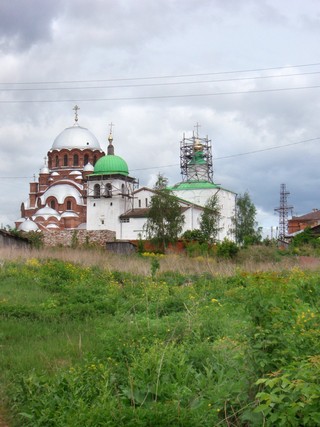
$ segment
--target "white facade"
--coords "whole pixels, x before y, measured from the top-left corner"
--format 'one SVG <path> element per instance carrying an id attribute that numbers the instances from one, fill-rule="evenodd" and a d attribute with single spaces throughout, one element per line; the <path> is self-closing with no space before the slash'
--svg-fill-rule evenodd
<path id="1" fill-rule="evenodd" d="M 221 211 L 221 217 L 219 226 L 221 229 L 218 234 L 217 240 L 221 241 L 225 238 L 232 240 L 234 239 L 232 232 L 233 227 L 232 218 L 234 217 L 236 201 L 236 193 L 224 189 L 213 184 L 212 183 L 212 188 L 194 188 L 191 183 L 188 189 L 188 184 L 184 185 L 176 186 L 177 189 L 172 189 L 174 194 L 179 198 L 204 207 L 209 198 L 217 194 L 219 204 Z M 199 223 L 197 227 L 189 228 L 188 229 L 192 230 L 199 227 Z M 179 187 L 183 187 L 180 190 Z"/>
<path id="2" fill-rule="evenodd" d="M 94 180 L 88 180 L 87 215 L 87 230 L 111 230 L 116 232 L 117 239 L 124 239 L 127 237 L 122 237 L 120 215 L 127 211 L 132 209 L 133 203 L 132 195 L 133 191 L 133 182 L 128 181 L 124 176 L 123 178 L 109 176 L 105 178 L 102 176 Z"/>

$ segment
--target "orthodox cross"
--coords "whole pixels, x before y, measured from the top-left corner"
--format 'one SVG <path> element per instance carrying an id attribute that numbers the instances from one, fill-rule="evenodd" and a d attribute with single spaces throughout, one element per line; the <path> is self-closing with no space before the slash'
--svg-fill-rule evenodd
<path id="1" fill-rule="evenodd" d="M 196 129 L 196 134 L 198 138 L 199 135 L 199 127 L 201 127 L 201 125 L 197 122 L 195 126 L 194 126 Z"/>
<path id="2" fill-rule="evenodd" d="M 78 110 L 80 110 L 80 106 L 79 108 L 76 104 L 73 109 L 75 112 L 75 123 L 79 122 L 78 121 Z"/>
<path id="3" fill-rule="evenodd" d="M 112 134 L 112 130 L 115 125 L 111 122 L 109 125 L 110 127 L 110 134 Z"/>

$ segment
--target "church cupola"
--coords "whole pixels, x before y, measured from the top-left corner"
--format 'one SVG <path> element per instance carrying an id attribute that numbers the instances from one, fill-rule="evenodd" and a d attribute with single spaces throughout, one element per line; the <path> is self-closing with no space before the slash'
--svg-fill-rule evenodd
<path id="1" fill-rule="evenodd" d="M 180 144 L 180 164 L 183 181 L 213 182 L 213 169 L 211 145 L 211 141 L 208 137 L 204 138 L 199 137 L 198 131 L 199 129 L 199 123 L 196 126 L 196 136 L 193 131 L 193 135 L 191 138 L 187 138 L 183 134 L 183 139 Z"/>
<path id="2" fill-rule="evenodd" d="M 114 152 L 112 129 L 113 123 L 110 124 L 111 129 L 109 134 L 108 139 L 109 144 L 107 150 L 107 154 L 99 159 L 95 165 L 94 170 L 94 175 L 117 175 L 128 176 L 129 174 L 128 166 L 125 160 L 119 156 L 115 155 Z"/>

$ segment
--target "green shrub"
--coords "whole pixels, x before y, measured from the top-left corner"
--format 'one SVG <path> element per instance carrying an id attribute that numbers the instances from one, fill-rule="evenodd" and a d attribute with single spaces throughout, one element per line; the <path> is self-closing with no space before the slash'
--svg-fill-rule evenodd
<path id="1" fill-rule="evenodd" d="M 223 242 L 217 245 L 217 256 L 220 258 L 231 259 L 235 258 L 239 251 L 237 244 L 227 239 L 224 239 Z"/>

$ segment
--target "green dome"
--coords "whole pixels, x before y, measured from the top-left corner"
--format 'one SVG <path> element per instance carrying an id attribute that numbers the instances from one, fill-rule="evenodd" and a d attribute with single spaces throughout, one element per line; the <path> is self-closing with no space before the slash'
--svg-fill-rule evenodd
<path id="1" fill-rule="evenodd" d="M 119 174 L 128 176 L 127 175 L 129 174 L 127 162 L 126 164 L 125 160 L 118 156 L 109 154 L 100 158 L 96 163 L 94 169 L 94 174 L 106 175 L 111 174 Z"/>

